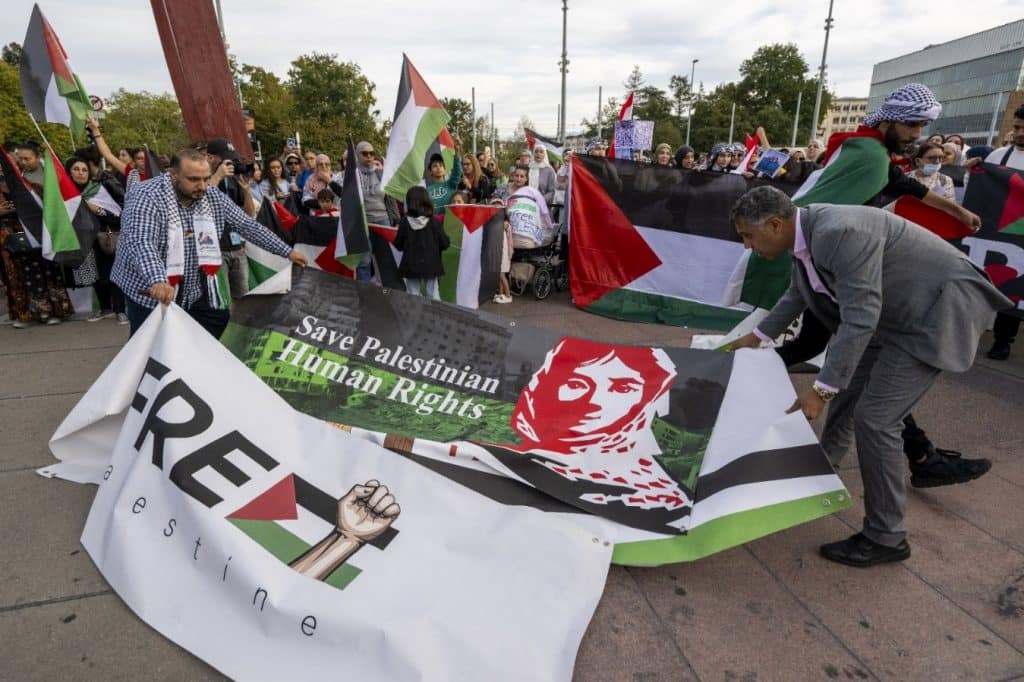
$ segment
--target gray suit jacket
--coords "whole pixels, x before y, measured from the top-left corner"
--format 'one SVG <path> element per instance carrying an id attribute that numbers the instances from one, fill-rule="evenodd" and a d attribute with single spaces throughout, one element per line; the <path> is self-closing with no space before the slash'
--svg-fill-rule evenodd
<path id="1" fill-rule="evenodd" d="M 805 309 L 809 309 L 835 333 L 819 378 L 823 383 L 845 389 L 869 341 L 896 346 L 922 362 L 942 370 L 964 371 L 972 365 L 980 337 L 996 312 L 1013 305 L 966 256 L 930 232 L 891 213 L 870 207 L 817 204 L 801 210 L 800 223 L 813 263 L 823 284 L 834 294 L 836 301 L 813 291 L 802 264 L 795 258 L 790 287 L 758 328 L 774 339 Z"/>

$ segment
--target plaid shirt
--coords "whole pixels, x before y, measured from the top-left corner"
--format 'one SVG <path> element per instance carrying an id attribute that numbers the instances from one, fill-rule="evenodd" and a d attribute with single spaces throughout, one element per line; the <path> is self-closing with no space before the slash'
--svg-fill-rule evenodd
<path id="1" fill-rule="evenodd" d="M 171 182 L 169 173 L 160 177 L 138 184 L 128 193 L 121 219 L 121 234 L 118 241 L 111 278 L 133 302 L 145 307 L 155 307 L 158 302 L 147 293 L 154 284 L 167 281 L 167 209 L 164 198 Z M 272 253 L 286 257 L 291 253 L 292 249 L 264 226 L 252 219 L 215 187 L 210 187 L 206 192 L 219 239 L 226 227 L 232 228 L 247 240 Z M 205 278 L 199 269 L 195 241 L 188 237 L 184 239 L 184 270 L 175 301 L 186 308 L 200 299 Z M 174 206 L 179 212 L 186 235 L 193 231 L 194 206 L 186 207 L 175 201 Z"/>

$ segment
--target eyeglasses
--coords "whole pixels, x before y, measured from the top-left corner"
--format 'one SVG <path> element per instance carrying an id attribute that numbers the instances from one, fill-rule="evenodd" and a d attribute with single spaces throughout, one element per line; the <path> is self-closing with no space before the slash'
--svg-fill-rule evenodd
<path id="1" fill-rule="evenodd" d="M 288 162 L 287 160 L 287 165 L 301 165 L 299 160 L 289 160 Z"/>
<path id="2" fill-rule="evenodd" d="M 372 157 L 376 153 L 372 150 L 365 150 L 361 152 L 362 157 L 363 156 Z"/>

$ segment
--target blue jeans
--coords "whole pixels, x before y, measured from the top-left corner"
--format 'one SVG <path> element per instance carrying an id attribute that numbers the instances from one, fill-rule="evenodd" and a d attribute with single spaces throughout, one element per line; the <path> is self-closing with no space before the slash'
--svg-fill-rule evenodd
<path id="1" fill-rule="evenodd" d="M 436 300 L 440 300 L 438 282 L 438 278 L 406 278 L 406 288 L 408 292 L 415 295 L 422 295 L 421 291 L 425 284 L 426 294 L 429 298 Z"/>
<path id="2" fill-rule="evenodd" d="M 370 281 L 372 278 L 372 253 L 368 251 L 362 255 L 362 257 L 356 268 L 356 281 Z"/>

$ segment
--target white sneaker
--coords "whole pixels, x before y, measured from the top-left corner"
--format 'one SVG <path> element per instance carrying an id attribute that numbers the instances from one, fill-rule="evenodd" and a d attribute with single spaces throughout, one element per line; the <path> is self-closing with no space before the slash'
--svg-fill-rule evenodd
<path id="1" fill-rule="evenodd" d="M 500 295 L 496 301 L 496 302 L 500 304 L 508 304 L 512 303 L 513 299 L 510 295 Z"/>
<path id="2" fill-rule="evenodd" d="M 51 326 L 58 325 L 62 323 L 62 319 L 58 317 L 51 317 L 45 321 L 45 325 Z"/>
<path id="3" fill-rule="evenodd" d="M 115 313 L 111 311 L 104 311 L 96 311 L 85 320 L 88 322 L 94 322 L 106 319 L 113 318 L 115 315 Z"/>
<path id="4" fill-rule="evenodd" d="M 126 313 L 116 313 L 117 323 L 120 325 L 129 325 L 129 319 Z"/>
<path id="5" fill-rule="evenodd" d="M 21 321 L 14 321 L 11 326 L 16 329 L 24 329 L 32 326 L 33 322 Z"/>

